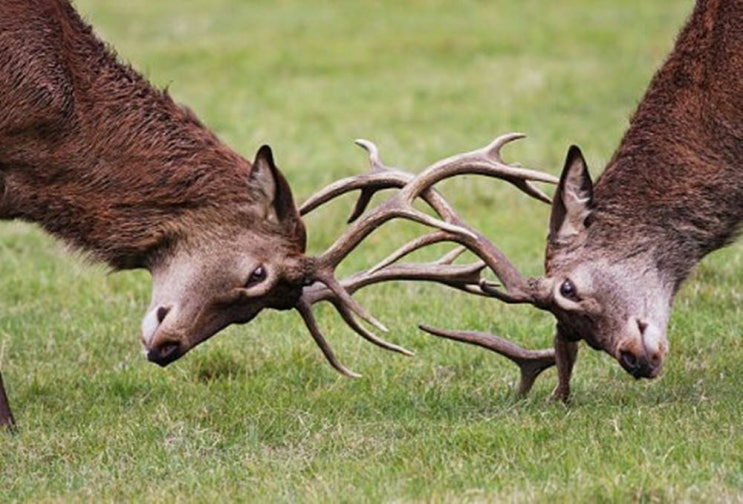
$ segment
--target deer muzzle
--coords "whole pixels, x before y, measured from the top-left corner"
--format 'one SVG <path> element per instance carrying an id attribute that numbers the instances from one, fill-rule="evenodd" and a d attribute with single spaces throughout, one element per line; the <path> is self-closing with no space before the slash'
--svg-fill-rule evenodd
<path id="1" fill-rule="evenodd" d="M 165 319 L 172 310 L 172 306 L 159 306 L 149 312 L 145 317 L 142 323 L 142 342 L 145 348 L 145 353 L 148 360 L 163 367 L 176 360 L 189 350 L 184 346 L 179 338 L 155 335 Z"/>
<path id="2" fill-rule="evenodd" d="M 658 326 L 644 320 L 637 319 L 630 322 L 634 334 L 620 342 L 615 352 L 615 357 L 623 368 L 636 379 L 643 378 L 654 379 L 660 374 L 665 356 L 668 350 L 668 343 L 664 330 Z"/>

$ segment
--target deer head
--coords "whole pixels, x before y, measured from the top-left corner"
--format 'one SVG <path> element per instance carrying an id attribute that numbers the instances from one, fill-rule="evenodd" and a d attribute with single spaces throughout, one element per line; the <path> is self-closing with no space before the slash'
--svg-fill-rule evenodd
<path id="1" fill-rule="evenodd" d="M 258 151 L 246 181 L 246 191 L 250 191 L 251 206 L 231 221 L 219 222 L 176 240 L 154 258 L 148 266 L 153 278 L 153 291 L 150 305 L 142 323 L 142 339 L 148 360 L 164 366 L 175 360 L 228 325 L 249 322 L 264 308 L 285 309 L 294 307 L 309 277 L 309 260 L 305 257 L 306 233 L 294 203 L 289 185 L 276 167 L 270 148 L 265 146 Z"/>
<path id="2" fill-rule="evenodd" d="M 543 282 L 545 290 L 539 294 L 547 307 L 557 318 L 559 336 L 568 341 L 584 340 L 593 348 L 605 351 L 616 359 L 626 371 L 636 378 L 653 378 L 659 375 L 668 347 L 666 329 L 677 284 L 665 271 L 653 243 L 630 236 L 621 236 L 625 229 L 616 225 L 608 238 L 605 230 L 613 227 L 601 222 L 602 213 L 594 209 L 593 186 L 585 161 L 579 149 L 573 145 L 569 150 L 559 184 L 553 200 L 545 262 L 546 277 Z"/>
<path id="3" fill-rule="evenodd" d="M 142 340 L 148 360 L 166 366 L 229 325 L 247 323 L 266 307 L 279 310 L 297 309 L 316 342 L 331 365 L 342 374 L 352 377 L 360 376 L 339 363 L 324 338 L 311 312 L 312 304 L 322 301 L 330 301 L 351 328 L 367 340 L 386 349 L 409 355 L 410 351 L 380 339 L 357 321 L 357 316 L 380 330 L 386 329 L 353 300 L 349 291 L 335 277 L 335 268 L 381 221 L 371 218 L 349 229 L 320 257 L 305 256 L 306 232 L 287 182 L 276 166 L 270 147 L 263 146 L 257 153 L 249 172 L 246 188 L 249 193 L 248 204 L 239 212 L 231 216 L 222 210 L 219 214 L 221 221 L 190 230 L 155 255 L 148 266 L 153 278 L 153 291 L 150 305 L 142 323 Z M 377 215 L 384 221 L 393 216 L 384 212 Z"/>

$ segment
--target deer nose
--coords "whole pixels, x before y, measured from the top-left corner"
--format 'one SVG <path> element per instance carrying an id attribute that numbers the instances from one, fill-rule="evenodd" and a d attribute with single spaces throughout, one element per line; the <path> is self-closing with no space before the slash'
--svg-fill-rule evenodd
<path id="1" fill-rule="evenodd" d="M 657 376 L 660 370 L 660 366 L 652 362 L 656 359 L 649 358 L 645 353 L 636 353 L 629 350 L 621 350 L 619 361 L 623 368 L 636 379 L 643 378 L 653 378 Z"/>
<path id="2" fill-rule="evenodd" d="M 622 350 L 620 353 L 620 357 L 619 361 L 623 368 L 636 379 L 643 377 L 647 377 L 646 374 L 649 371 L 643 363 L 643 359 L 630 350 Z"/>
<path id="3" fill-rule="evenodd" d="M 171 310 L 173 306 L 158 306 L 147 313 L 142 322 L 141 329 L 141 339 L 144 346 L 148 348 L 153 341 L 158 329 L 165 319 L 168 314 Z"/>
<path id="4" fill-rule="evenodd" d="M 665 338 L 660 329 L 644 320 L 638 319 L 635 321 L 639 334 L 639 338 L 631 338 L 619 346 L 618 359 L 623 368 L 636 379 L 643 378 L 654 378 L 659 374 L 666 351 Z"/>
<path id="5" fill-rule="evenodd" d="M 172 311 L 172 306 L 158 306 L 150 311 L 145 317 L 142 324 L 142 341 L 146 349 L 146 355 L 148 360 L 161 366 L 165 366 L 182 356 L 186 351 L 182 342 L 174 338 L 166 336 L 162 334 L 157 334 L 158 330 Z"/>
<path id="6" fill-rule="evenodd" d="M 183 346 L 179 341 L 167 339 L 161 342 L 159 342 L 147 351 L 147 358 L 149 361 L 164 367 L 176 360 L 184 354 Z"/>

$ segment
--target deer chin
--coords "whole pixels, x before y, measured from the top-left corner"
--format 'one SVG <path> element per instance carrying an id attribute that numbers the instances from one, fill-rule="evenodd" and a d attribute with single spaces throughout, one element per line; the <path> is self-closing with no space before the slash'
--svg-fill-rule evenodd
<path id="1" fill-rule="evenodd" d="M 639 319 L 633 319 L 628 322 L 626 334 L 628 335 L 617 344 L 612 355 L 628 373 L 637 379 L 641 378 L 654 379 L 660 375 L 663 363 L 669 347 L 664 328 L 656 324 Z"/>

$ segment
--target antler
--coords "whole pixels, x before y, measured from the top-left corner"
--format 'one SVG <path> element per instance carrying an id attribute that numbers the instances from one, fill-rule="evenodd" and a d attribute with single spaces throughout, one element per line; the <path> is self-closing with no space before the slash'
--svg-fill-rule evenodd
<path id="1" fill-rule="evenodd" d="M 432 335 L 478 346 L 494 351 L 515 363 L 520 368 L 520 380 L 517 389 L 517 395 L 526 396 L 531 389 L 536 379 L 542 372 L 555 364 L 556 360 L 554 349 L 530 350 L 524 349 L 501 337 L 481 332 L 471 331 L 450 331 L 419 324 L 420 329 Z"/>
<path id="2" fill-rule="evenodd" d="M 530 303 L 541 306 L 539 281 L 522 277 L 501 251 L 481 233 L 467 225 L 434 187 L 438 182 L 451 177 L 464 174 L 486 175 L 507 181 L 533 198 L 549 203 L 551 199 L 531 182 L 557 183 L 557 179 L 548 174 L 504 163 L 500 155 L 503 146 L 524 136 L 518 133 L 510 133 L 499 137 L 483 148 L 439 161 L 416 175 L 385 166 L 375 145 L 367 140 L 355 141 L 369 153 L 370 168 L 367 173 L 337 181 L 310 197 L 300 209 L 300 214 L 305 215 L 319 206 L 350 191 L 359 190 L 360 194 L 349 220 L 350 228 L 320 256 L 314 259 L 314 283 L 305 288 L 296 307 L 330 364 L 341 373 L 351 377 L 359 376 L 338 362 L 318 327 L 311 311 L 312 304 L 324 300 L 330 301 L 350 327 L 364 338 L 384 348 L 410 355 L 407 350 L 379 338 L 356 320 L 357 316 L 381 331 L 386 331 L 385 327 L 365 311 L 351 296 L 355 290 L 374 283 L 393 280 L 420 280 L 438 282 L 470 293 L 497 298 L 508 303 Z M 356 274 L 340 282 L 335 277 L 335 267 L 371 233 L 386 222 L 400 217 L 437 229 L 405 245 L 368 271 Z M 445 241 L 460 243 L 479 257 L 481 261 L 468 265 L 456 265 L 452 262 L 464 249 L 458 249 L 435 263 L 421 264 L 394 264 L 413 251 L 432 244 Z M 391 188 L 399 188 L 398 192 L 377 207 L 367 211 L 367 206 L 376 192 Z M 438 217 L 434 217 L 414 208 L 412 203 L 419 198 L 423 199 Z M 502 285 L 498 286 L 483 279 L 480 274 L 486 267 L 492 270 Z"/>

